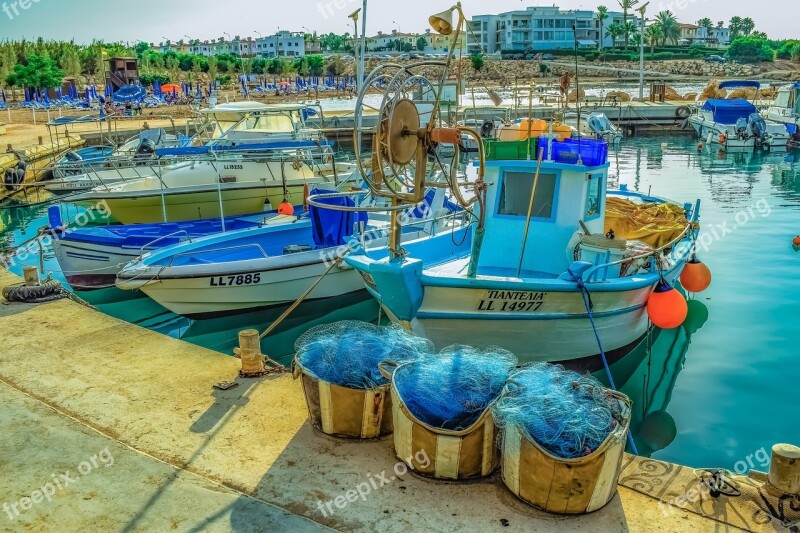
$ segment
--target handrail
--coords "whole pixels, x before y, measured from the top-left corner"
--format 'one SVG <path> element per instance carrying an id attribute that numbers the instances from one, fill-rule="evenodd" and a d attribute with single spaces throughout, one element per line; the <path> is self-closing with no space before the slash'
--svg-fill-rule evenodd
<path id="1" fill-rule="evenodd" d="M 185 234 L 191 243 L 191 238 L 186 230 L 180 230 L 175 232 L 158 238 L 152 241 L 147 243 L 140 248 L 138 257 L 136 259 L 141 258 L 144 253 L 144 249 L 153 245 L 156 243 L 171 237 L 181 234 Z"/>
<path id="2" fill-rule="evenodd" d="M 236 246 L 197 251 L 189 251 L 176 254 L 172 257 L 169 263 L 165 268 L 169 268 L 173 266 L 174 261 L 179 257 L 193 255 L 201 255 L 205 253 L 220 252 L 236 250 L 248 248 L 254 248 L 261 252 L 263 258 L 267 259 L 269 256 L 259 244 L 244 244 Z"/>

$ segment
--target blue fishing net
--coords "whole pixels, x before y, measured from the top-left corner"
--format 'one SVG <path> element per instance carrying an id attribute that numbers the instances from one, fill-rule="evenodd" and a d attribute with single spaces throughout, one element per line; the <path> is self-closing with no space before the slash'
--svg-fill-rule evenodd
<path id="1" fill-rule="evenodd" d="M 493 416 L 498 426 L 503 427 L 514 425 L 554 456 L 565 459 L 583 457 L 597 450 L 623 419 L 622 404 L 605 389 L 599 381 L 589 375 L 581 375 L 558 366 L 545 363 L 535 363 L 520 370 L 512 375 L 501 397 L 493 407 Z"/>
<path id="2" fill-rule="evenodd" d="M 456 345 L 445 349 L 440 354 L 427 356 L 413 364 L 397 369 L 394 380 L 397 393 L 411 413 L 419 420 L 435 428 L 459 431 L 468 428 L 477 422 L 484 411 L 498 398 L 510 373 L 517 365 L 517 358 L 509 352 L 498 348 L 491 348 L 483 351 L 465 346 Z"/>
<path id="3" fill-rule="evenodd" d="M 303 334 L 296 342 L 295 347 L 297 358 L 301 365 L 319 379 L 338 385 L 355 389 L 366 390 L 387 384 L 388 380 L 379 373 L 378 364 L 384 361 L 392 361 L 400 364 L 419 359 L 422 354 L 433 352 L 433 346 L 430 341 L 416 336 L 397 326 L 379 326 L 359 321 L 342 321 L 336 323 L 314 327 Z"/>

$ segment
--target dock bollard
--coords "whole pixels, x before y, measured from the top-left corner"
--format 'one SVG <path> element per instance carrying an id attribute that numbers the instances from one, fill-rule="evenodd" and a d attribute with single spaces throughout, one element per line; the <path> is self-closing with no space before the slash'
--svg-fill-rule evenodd
<path id="1" fill-rule="evenodd" d="M 800 447 L 787 444 L 775 444 L 772 449 L 772 459 L 768 476 L 769 484 L 783 493 L 795 495 L 800 494 Z"/>
<path id="2" fill-rule="evenodd" d="M 265 374 L 264 357 L 261 353 L 260 339 L 259 332 L 253 329 L 239 331 L 239 348 L 238 353 L 241 360 L 241 368 L 240 375 L 245 377 L 254 376 L 259 376 Z"/>
<path id="3" fill-rule="evenodd" d="M 25 285 L 29 287 L 38 286 L 40 283 L 38 268 L 35 266 L 28 266 L 24 268 L 24 279 Z"/>

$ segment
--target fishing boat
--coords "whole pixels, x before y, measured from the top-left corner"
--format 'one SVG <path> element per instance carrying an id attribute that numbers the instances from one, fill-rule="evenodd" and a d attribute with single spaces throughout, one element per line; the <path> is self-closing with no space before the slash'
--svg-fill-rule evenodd
<path id="1" fill-rule="evenodd" d="M 250 215 L 172 223 L 72 227 L 64 224 L 58 205 L 48 208 L 49 226 L 45 229 L 53 235 L 53 252 L 67 281 L 73 289 L 85 291 L 113 287 L 118 273 L 127 264 L 146 253 L 165 247 L 222 232 L 293 222 L 295 218 L 272 211 Z"/>
<path id="2" fill-rule="evenodd" d="M 294 217 L 287 223 L 226 232 L 162 248 L 147 254 L 123 268 L 117 276 L 117 287 L 124 290 L 141 290 L 161 305 L 177 314 L 192 318 L 216 317 L 292 303 L 313 287 L 306 300 L 320 300 L 363 290 L 361 278 L 355 271 L 340 263 L 340 258 L 352 249 L 358 248 L 376 259 L 386 256 L 387 219 L 369 221 L 365 211 L 333 212 L 311 206 L 308 216 Z M 454 225 L 444 198 L 444 191 L 440 190 L 424 213 L 408 212 L 411 221 L 401 239 L 411 250 L 422 239 L 439 247 L 440 252 L 467 238 L 465 225 Z M 356 210 L 369 210 L 373 207 L 370 198 L 361 198 L 355 203 L 349 195 L 344 203 Z M 313 190 L 312 195 L 336 194 L 335 191 Z"/>
<path id="3" fill-rule="evenodd" d="M 509 132 L 508 151 L 500 140 L 485 150 L 481 139 L 470 190 L 465 191 L 452 172 L 446 186 L 471 217 L 470 240 L 443 248 L 431 239 L 421 239 L 412 249 L 398 240 L 403 225 L 397 221 L 390 228 L 389 253 L 381 258 L 353 252 L 344 261 L 360 273 L 367 289 L 381 304 L 391 320 L 431 340 L 439 348 L 458 343 L 482 348 L 498 345 L 514 353 L 523 361 L 582 362 L 603 352 L 610 359 L 620 357 L 644 336 L 651 324 L 646 308 L 653 293 L 678 277 L 692 256 L 692 244 L 698 230 L 699 202 L 679 203 L 624 189 L 608 193 L 608 144 L 602 140 L 566 138 L 570 130 L 552 131 L 552 125 L 519 124 Z M 388 64 L 377 67 L 365 81 L 365 88 L 385 78 L 393 81 L 384 94 L 369 158 L 358 135 L 355 145 L 360 172 L 370 169 L 378 177 L 384 168 L 412 171 L 417 192 L 427 181 L 423 162 L 431 142 L 454 142 L 466 133 L 479 140 L 479 132 L 465 127 L 443 128 L 432 122 L 421 124 L 419 111 L 406 94 L 425 77 L 422 65 L 399 66 Z M 380 180 L 368 180 L 373 196 L 389 198 L 395 206 L 418 201 L 419 195 L 397 192 Z M 521 132 L 536 131 L 538 138 L 520 137 Z M 450 62 L 442 63 L 445 78 Z M 437 27 L 451 27 L 435 19 Z"/>
<path id="4" fill-rule="evenodd" d="M 240 146 L 187 148 L 184 158 L 158 169 L 154 175 L 133 179 L 114 185 L 98 187 L 70 198 L 71 202 L 90 209 L 102 204 L 113 220 L 124 224 L 185 221 L 254 213 L 276 207 L 282 203 L 303 204 L 305 187 L 323 184 L 332 184 L 347 180 L 354 172 L 354 165 L 335 161 L 330 142 L 304 141 L 282 141 Z"/>
<path id="5" fill-rule="evenodd" d="M 709 99 L 686 120 L 692 126 L 699 138 L 709 144 L 717 144 L 727 149 L 749 149 L 757 146 L 770 149 L 779 149 L 787 146 L 790 137 L 785 125 L 769 121 L 765 121 L 754 104 L 745 98 L 736 98 L 732 99 Z M 726 81 L 719 84 L 719 89 L 741 88 L 760 89 L 760 83 L 755 81 Z"/>
<path id="6" fill-rule="evenodd" d="M 767 108 L 762 114 L 766 120 L 777 123 L 786 125 L 790 135 L 797 141 L 800 141 L 800 82 L 780 87 L 776 98 L 774 104 Z"/>

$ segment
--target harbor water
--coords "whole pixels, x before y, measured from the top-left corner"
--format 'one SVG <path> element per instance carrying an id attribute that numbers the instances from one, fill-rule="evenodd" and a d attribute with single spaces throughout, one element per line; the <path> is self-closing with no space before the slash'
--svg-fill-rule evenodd
<path id="1" fill-rule="evenodd" d="M 639 454 L 691 466 L 764 469 L 759 451 L 777 442 L 797 442 L 800 412 L 792 401 L 775 401 L 776 397 L 794 398 L 800 374 L 796 361 L 800 324 L 796 315 L 800 301 L 800 255 L 792 250 L 791 239 L 800 232 L 800 160 L 800 152 L 760 153 L 724 153 L 708 147 L 698 150 L 696 141 L 687 136 L 654 136 L 626 139 L 610 154 L 612 184 L 684 202 L 701 201 L 701 236 L 698 255 L 714 272 L 710 290 L 692 297 L 688 322 L 676 330 L 652 332 L 633 352 L 612 366 L 616 383 L 634 402 L 633 430 Z M 283 312 L 283 308 L 203 321 L 192 321 L 173 315 L 141 294 L 106 289 L 78 295 L 107 314 L 174 337 L 229 354 L 237 343 L 237 331 L 248 328 L 264 329 Z M 285 362 L 291 355 L 295 339 L 311 326 L 346 319 L 381 321 L 378 305 L 363 291 L 346 297 L 302 304 L 265 342 L 265 353 Z M 0 251 L 31 239 L 47 219 L 46 206 L 0 208 Z M 42 252 L 44 270 L 59 279 L 58 265 L 49 249 Z M 14 262 L 12 270 L 19 274 L 25 264 L 40 264 L 37 247 L 25 258 Z"/>

